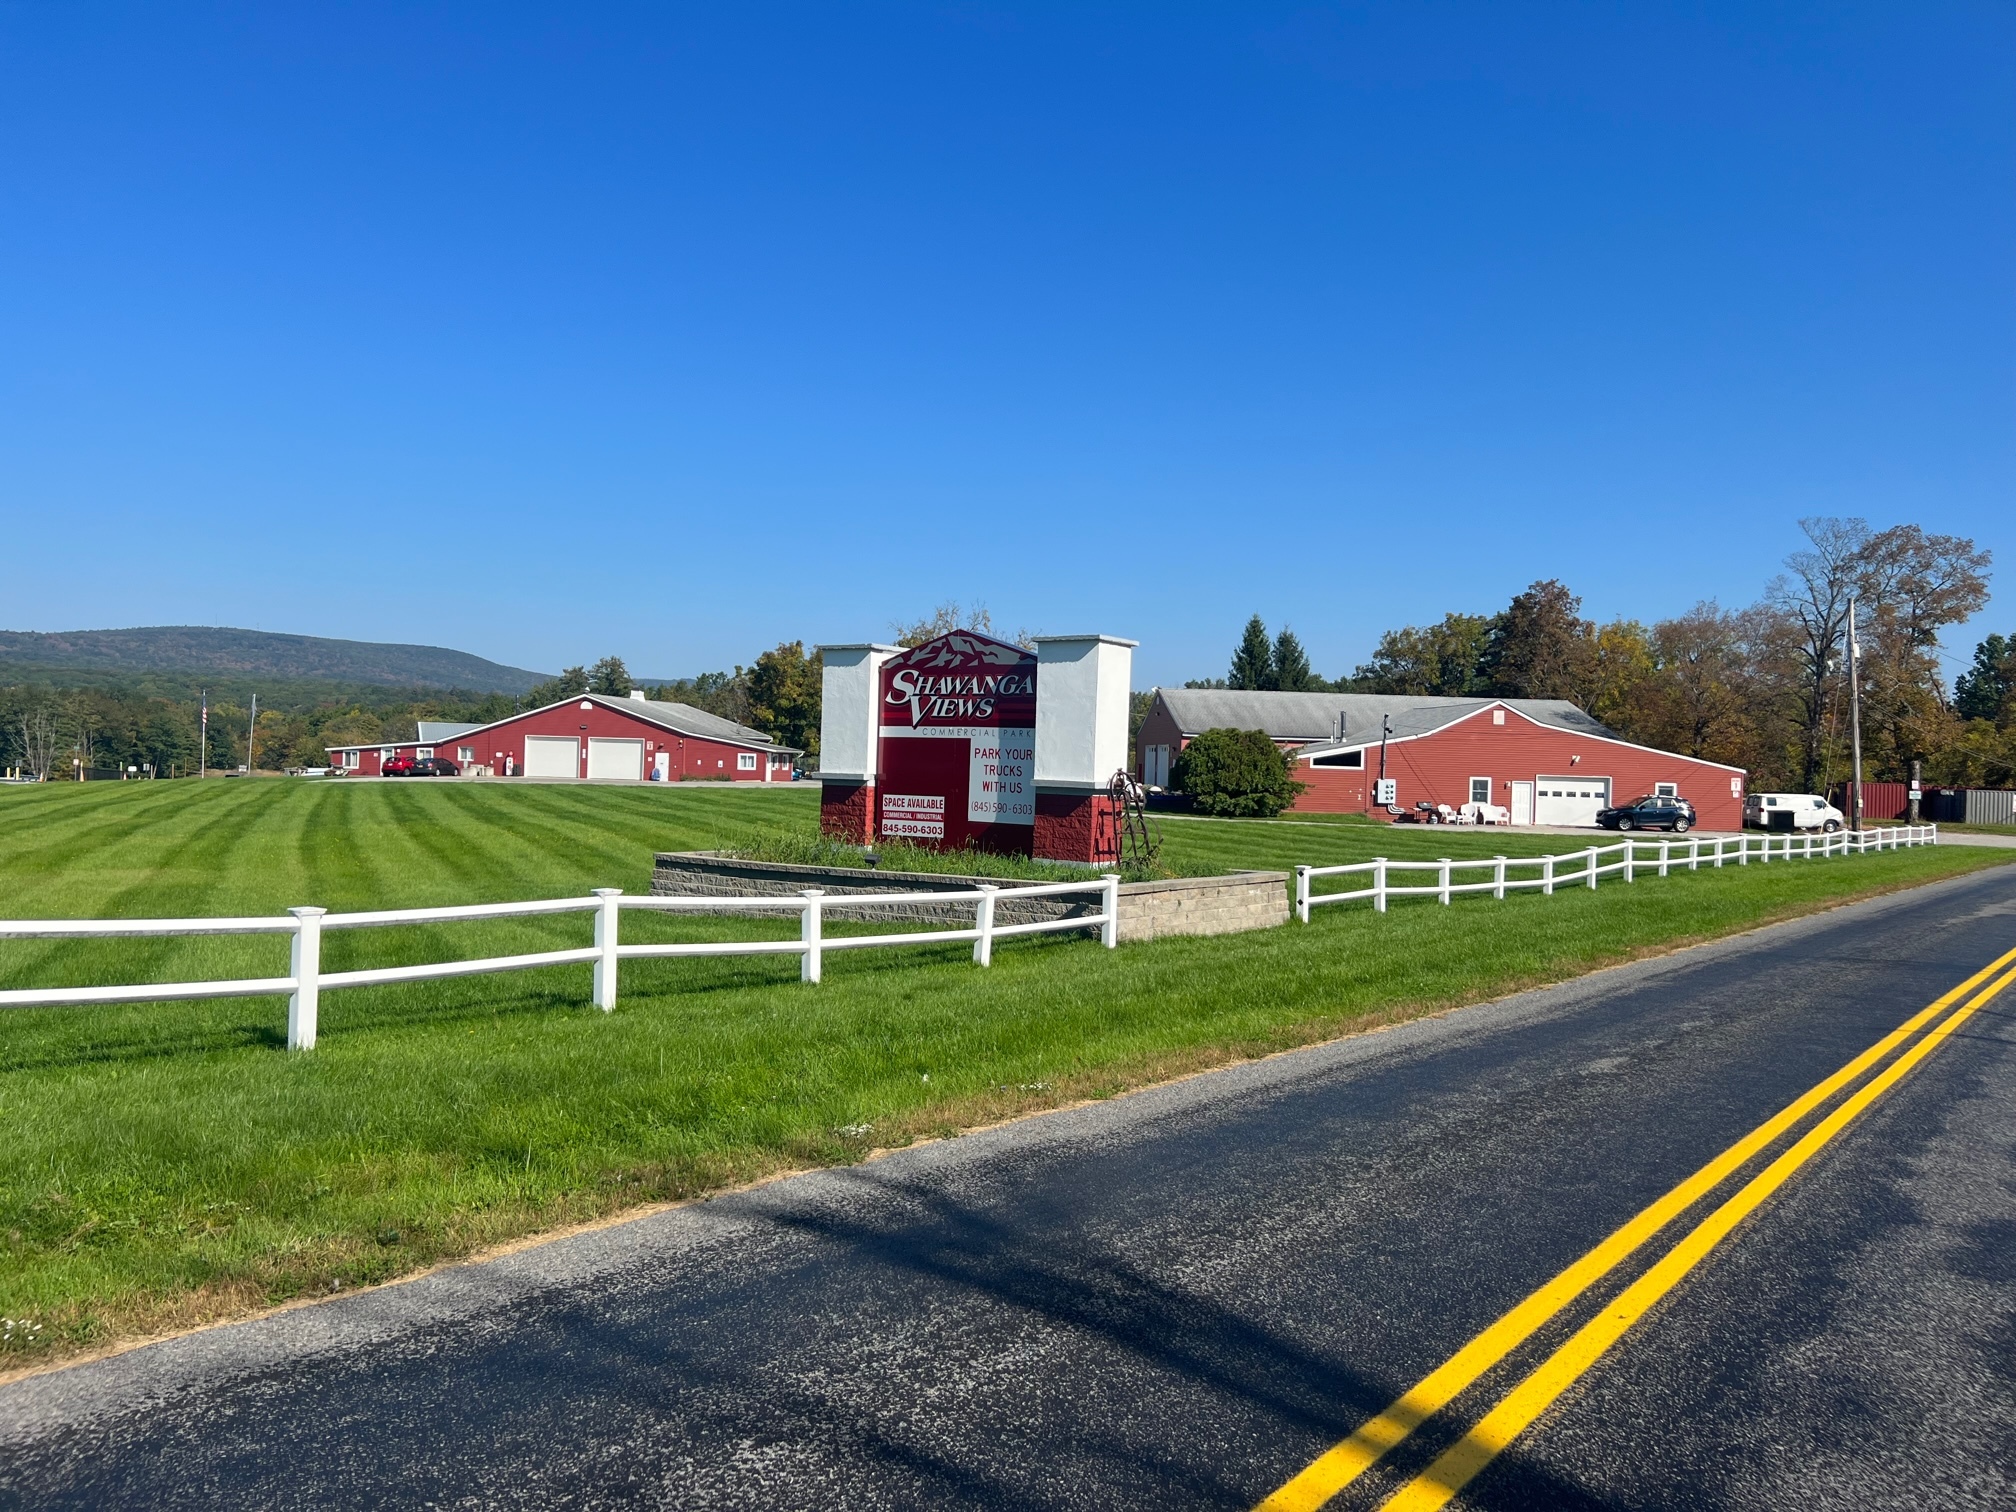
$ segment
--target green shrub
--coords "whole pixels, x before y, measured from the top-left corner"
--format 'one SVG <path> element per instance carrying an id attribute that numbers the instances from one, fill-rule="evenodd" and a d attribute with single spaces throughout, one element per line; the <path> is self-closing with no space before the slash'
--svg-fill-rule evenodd
<path id="1" fill-rule="evenodd" d="M 1173 787 L 1191 797 L 1198 812 L 1211 815 L 1246 817 L 1272 817 L 1284 810 L 1307 785 L 1293 779 L 1291 761 L 1263 731 L 1217 728 L 1202 732 L 1181 751 L 1170 774 Z"/>

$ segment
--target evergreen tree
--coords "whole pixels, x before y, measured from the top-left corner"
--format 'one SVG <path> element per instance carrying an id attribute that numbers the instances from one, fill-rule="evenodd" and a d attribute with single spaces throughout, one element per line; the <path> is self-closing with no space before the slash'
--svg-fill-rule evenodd
<path id="1" fill-rule="evenodd" d="M 587 691 L 612 697 L 627 697 L 635 686 L 622 659 L 613 655 L 604 657 L 589 670 Z"/>
<path id="2" fill-rule="evenodd" d="M 1956 679 L 1954 709 L 1964 719 L 1999 721 L 2012 692 L 2016 692 L 2016 638 L 2006 638 L 1999 634 L 1991 634 L 1977 646 L 1972 670 Z"/>
<path id="3" fill-rule="evenodd" d="M 590 691 L 589 675 L 584 667 L 576 666 L 563 670 L 559 677 L 537 684 L 522 696 L 522 706 L 527 709 L 538 708 Z"/>
<path id="4" fill-rule="evenodd" d="M 1234 653 L 1227 681 L 1229 688 L 1243 690 L 1259 690 L 1274 687 L 1273 648 L 1264 622 L 1256 612 L 1249 620 L 1240 643 Z"/>
<path id="5" fill-rule="evenodd" d="M 1272 676 L 1270 686 L 1283 691 L 1322 691 L 1328 686 L 1324 679 L 1314 673 L 1304 648 L 1292 630 L 1284 627 L 1274 641 L 1272 653 Z"/>

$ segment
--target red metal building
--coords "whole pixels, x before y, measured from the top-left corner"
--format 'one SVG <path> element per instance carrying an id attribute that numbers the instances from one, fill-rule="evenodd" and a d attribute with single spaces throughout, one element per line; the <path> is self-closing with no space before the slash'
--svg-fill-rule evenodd
<path id="1" fill-rule="evenodd" d="M 652 701 L 635 692 L 626 699 L 588 693 L 484 725 L 420 722 L 418 740 L 327 748 L 333 766 L 357 776 L 379 776 L 384 761 L 394 755 L 447 757 L 469 772 L 499 776 L 520 775 L 555 779 L 789 781 L 797 750 L 773 742 L 760 731 L 682 704 Z"/>
<path id="2" fill-rule="evenodd" d="M 1656 792 L 1672 792 L 1693 802 L 1702 828 L 1739 830 L 1746 773 L 1741 769 L 1627 742 L 1571 703 L 1561 700 L 1432 698 L 1379 695 L 1158 689 L 1137 738 L 1139 775 L 1151 786 L 1167 786 L 1175 757 L 1194 736 L 1209 728 L 1260 729 L 1295 758 L 1295 777 L 1308 785 L 1293 807 L 1298 811 L 1361 813 L 1384 819 L 1414 813 L 1423 802 L 1460 811 L 1466 803 L 1486 803 L 1509 812 L 1512 824 L 1592 825 L 1598 808 Z M 1381 766 L 1394 785 L 1391 807 L 1376 800 Z"/>

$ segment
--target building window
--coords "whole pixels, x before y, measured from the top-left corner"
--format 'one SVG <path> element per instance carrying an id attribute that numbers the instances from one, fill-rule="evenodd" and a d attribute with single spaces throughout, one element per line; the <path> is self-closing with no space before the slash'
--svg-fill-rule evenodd
<path id="1" fill-rule="evenodd" d="M 758 766 L 758 759 L 756 753 L 750 752 L 738 753 L 738 771 L 756 771 Z"/>
<path id="2" fill-rule="evenodd" d="M 1489 777 L 1472 777 L 1469 782 L 1469 802 L 1474 803 L 1487 804 L 1491 801 L 1492 781 Z"/>
<path id="3" fill-rule="evenodd" d="M 1364 769 L 1364 750 L 1352 750 L 1334 754 L 1312 758 L 1312 766 L 1329 768 L 1334 767 L 1357 769 Z"/>
<path id="4" fill-rule="evenodd" d="M 430 746 L 422 746 L 416 748 L 416 759 L 425 759 L 433 757 L 435 753 L 434 748 Z"/>
<path id="5" fill-rule="evenodd" d="M 474 761 L 475 755 L 473 748 L 467 747 L 458 747 L 458 760 L 463 763 L 469 763 Z"/>
<path id="6" fill-rule="evenodd" d="M 1505 710 L 1502 708 L 1493 709 L 1492 720 L 1493 724 L 1500 726 L 1505 725 Z"/>
<path id="7" fill-rule="evenodd" d="M 1655 784 L 1654 795 L 1660 797 L 1678 797 L 1678 787 L 1676 783 L 1668 782 L 1660 782 Z"/>

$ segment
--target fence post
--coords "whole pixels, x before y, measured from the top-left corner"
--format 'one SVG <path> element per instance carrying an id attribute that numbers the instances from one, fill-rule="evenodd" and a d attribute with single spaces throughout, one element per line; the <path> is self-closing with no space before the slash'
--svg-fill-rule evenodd
<path id="1" fill-rule="evenodd" d="M 290 952 L 290 973 L 296 984 L 289 998 L 287 1044 L 289 1050 L 311 1050 L 316 1044 L 319 1001 L 320 951 L 321 922 L 326 910 L 320 907 L 295 907 L 288 910 L 296 921 Z"/>
<path id="2" fill-rule="evenodd" d="M 1699 871 L 1699 836 L 1690 837 L 1689 871 Z"/>
<path id="3" fill-rule="evenodd" d="M 1307 924 L 1310 920 L 1311 868 L 1306 865 L 1299 865 L 1295 868 L 1296 876 L 1296 913 L 1300 922 Z"/>
<path id="4" fill-rule="evenodd" d="M 1388 880 L 1387 857 L 1374 857 L 1374 903 L 1375 911 L 1382 914 L 1388 912 Z"/>
<path id="5" fill-rule="evenodd" d="M 594 943 L 599 953 L 593 969 L 593 993 L 595 1005 L 606 1013 L 612 1011 L 617 999 L 618 975 L 619 906 L 617 902 L 623 890 L 612 888 L 597 888 L 592 891 L 600 901 L 595 920 Z"/>
<path id="6" fill-rule="evenodd" d="M 1505 895 L 1508 857 L 1499 855 L 1494 858 L 1494 899 L 1502 901 Z"/>
<path id="7" fill-rule="evenodd" d="M 1587 885 L 1590 890 L 1596 890 L 1598 883 L 1599 847 L 1591 846 L 1587 853 L 1588 868 Z"/>
<path id="8" fill-rule="evenodd" d="M 974 941 L 973 954 L 974 963 L 982 967 L 990 967 L 993 937 L 996 885 L 982 883 L 977 885 L 981 894 L 976 907 L 976 927 L 979 937 Z"/>
<path id="9" fill-rule="evenodd" d="M 1555 876 L 1555 856 L 1549 854 L 1542 857 L 1542 889 L 1543 895 L 1551 896 L 1554 892 Z"/>
<path id="10" fill-rule="evenodd" d="M 1115 872 L 1102 875 L 1104 920 L 1101 932 L 1101 943 L 1106 948 L 1114 950 L 1119 942 L 1119 904 L 1121 876 Z"/>
<path id="11" fill-rule="evenodd" d="M 1636 841 L 1627 837 L 1623 842 L 1623 880 L 1628 883 L 1635 882 L 1635 853 Z"/>
<path id="12" fill-rule="evenodd" d="M 1452 860 L 1446 857 L 1440 859 L 1440 868 L 1438 878 L 1438 901 L 1445 906 L 1451 904 L 1451 880 Z"/>
<path id="13" fill-rule="evenodd" d="M 821 937 L 823 889 L 806 889 L 800 891 L 804 900 L 800 933 L 804 948 L 801 960 L 801 981 L 817 985 L 821 979 Z"/>
<path id="14" fill-rule="evenodd" d="M 1660 846 L 1658 866 L 1658 876 L 1662 878 L 1668 877 L 1669 872 L 1670 852 L 1671 840 L 1663 839 L 1659 842 Z"/>

